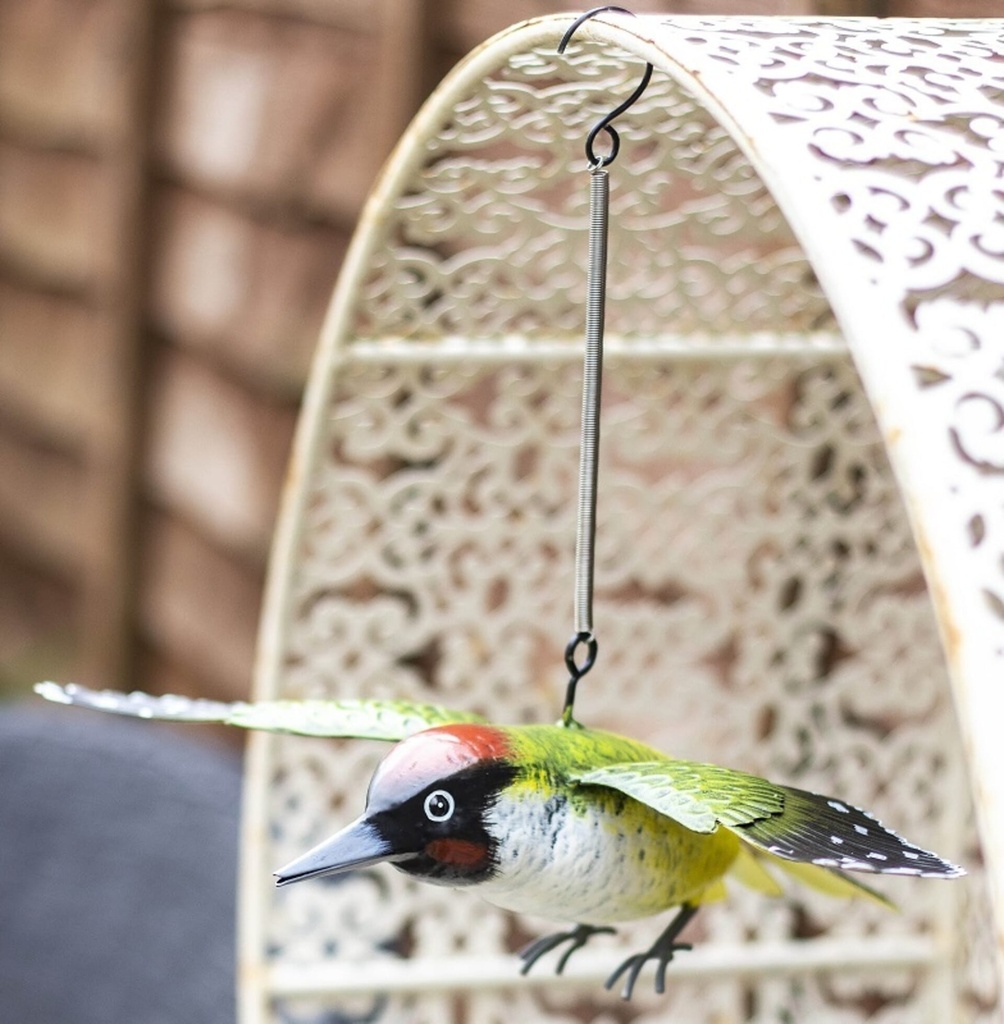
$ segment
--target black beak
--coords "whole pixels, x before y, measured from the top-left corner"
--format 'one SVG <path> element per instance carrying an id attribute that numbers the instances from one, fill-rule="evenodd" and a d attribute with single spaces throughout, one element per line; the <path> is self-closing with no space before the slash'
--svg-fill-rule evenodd
<path id="1" fill-rule="evenodd" d="M 306 879 L 345 872 L 370 866 L 378 863 L 410 859 L 414 853 L 397 853 L 374 826 L 363 816 L 333 836 L 274 873 L 277 887 Z"/>

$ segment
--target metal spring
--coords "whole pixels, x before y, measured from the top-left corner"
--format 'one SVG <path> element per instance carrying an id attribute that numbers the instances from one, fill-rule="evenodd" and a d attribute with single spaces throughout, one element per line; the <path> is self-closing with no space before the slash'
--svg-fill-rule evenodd
<path id="1" fill-rule="evenodd" d="M 574 725 L 573 710 L 577 684 L 595 663 L 598 647 L 593 631 L 593 609 L 598 463 L 603 355 L 609 199 L 609 180 L 601 162 L 591 167 L 585 346 L 576 541 L 574 607 L 574 634 L 566 647 L 564 659 L 570 675 L 561 722 L 567 727 Z"/>
<path id="2" fill-rule="evenodd" d="M 600 411 L 600 396 L 602 381 L 609 199 L 609 181 L 607 171 L 595 166 L 590 173 L 590 209 L 588 255 L 588 285 L 586 315 L 586 337 L 583 378 L 582 429 L 581 437 L 575 575 L 574 627 L 579 636 L 591 636 L 593 632 L 593 602 Z"/>

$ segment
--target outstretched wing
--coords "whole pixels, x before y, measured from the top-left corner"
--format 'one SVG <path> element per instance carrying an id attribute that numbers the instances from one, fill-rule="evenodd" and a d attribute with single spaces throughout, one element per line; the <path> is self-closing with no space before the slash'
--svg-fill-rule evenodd
<path id="1" fill-rule="evenodd" d="M 447 709 L 434 705 L 392 700 L 324 700 L 244 702 L 230 703 L 172 695 L 153 696 L 140 692 L 95 691 L 75 684 L 46 682 L 35 685 L 35 692 L 47 700 L 140 718 L 192 722 L 215 722 L 250 729 L 320 737 L 361 738 L 396 741 L 432 726 L 468 722 L 478 723 L 486 721 L 481 715 Z"/>
<path id="2" fill-rule="evenodd" d="M 753 847 L 787 861 L 807 863 L 845 871 L 860 871 L 933 877 L 954 877 L 965 873 L 961 868 L 901 838 L 866 812 L 833 798 L 775 784 L 753 775 L 713 765 L 669 760 L 652 762 L 610 765 L 580 773 L 572 778 L 577 784 L 606 786 L 630 796 L 696 832 L 708 833 L 723 825 Z"/>
<path id="3" fill-rule="evenodd" d="M 807 862 L 838 870 L 948 878 L 964 875 L 964 870 L 933 853 L 907 841 L 867 812 L 837 799 L 793 788 L 778 786 L 784 797 L 784 810 L 780 815 L 759 820 L 732 830 L 739 836 L 756 847 L 788 861 Z"/>
<path id="4" fill-rule="evenodd" d="M 696 832 L 711 833 L 721 824 L 728 826 L 746 824 L 779 814 L 784 810 L 784 799 L 780 788 L 758 777 L 714 765 L 672 760 L 616 764 L 589 770 L 571 777 L 578 784 L 600 785 L 620 791 Z"/>

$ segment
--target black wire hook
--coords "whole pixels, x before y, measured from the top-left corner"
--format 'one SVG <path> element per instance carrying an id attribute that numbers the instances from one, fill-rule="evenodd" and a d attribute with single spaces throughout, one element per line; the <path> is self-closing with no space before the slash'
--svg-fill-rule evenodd
<path id="1" fill-rule="evenodd" d="M 620 144 L 619 134 L 612 126 L 612 122 L 626 111 L 641 97 L 648 85 L 654 69 L 652 63 L 646 63 L 646 68 L 641 81 L 632 94 L 623 102 L 597 122 L 588 133 L 585 144 L 585 152 L 591 168 L 597 169 L 609 166 L 616 158 L 619 152 Z M 573 35 L 584 22 L 602 13 L 613 12 L 634 16 L 633 12 L 618 6 L 609 5 L 595 8 L 578 17 L 565 32 L 557 48 L 558 54 L 563 54 Z M 595 140 L 599 133 L 606 130 L 612 147 L 606 156 L 597 156 L 594 147 Z"/>
<path id="2" fill-rule="evenodd" d="M 561 722 L 566 727 L 572 727 L 576 724 L 572 716 L 577 686 L 582 677 L 592 668 L 595 663 L 598 651 L 597 639 L 589 632 L 576 632 L 567 644 L 564 657 L 566 667 L 569 672 L 569 676 Z M 585 648 L 585 657 L 581 664 L 576 660 L 583 644 Z"/>

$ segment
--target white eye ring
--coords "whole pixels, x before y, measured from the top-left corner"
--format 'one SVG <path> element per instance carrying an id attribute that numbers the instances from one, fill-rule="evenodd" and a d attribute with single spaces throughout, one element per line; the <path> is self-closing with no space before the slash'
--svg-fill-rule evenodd
<path id="1" fill-rule="evenodd" d="M 429 820 L 436 822 L 443 822 L 448 820 L 453 816 L 455 809 L 455 801 L 452 795 L 444 790 L 436 790 L 427 796 L 424 803 L 424 811 Z"/>

